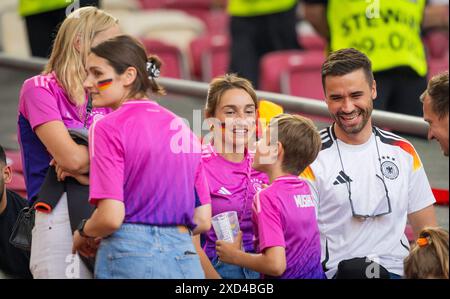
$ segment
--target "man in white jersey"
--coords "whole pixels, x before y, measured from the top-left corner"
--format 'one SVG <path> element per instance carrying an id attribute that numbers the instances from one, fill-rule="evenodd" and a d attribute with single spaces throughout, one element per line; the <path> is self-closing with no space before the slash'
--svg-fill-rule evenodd
<path id="1" fill-rule="evenodd" d="M 433 205 L 435 200 L 420 159 L 413 146 L 407 140 L 373 126 L 371 118 L 373 102 L 377 96 L 376 83 L 373 78 L 371 63 L 366 55 L 354 49 L 342 49 L 331 54 L 322 66 L 322 80 L 328 109 L 335 122 L 330 127 L 321 131 L 322 149 L 317 158 L 301 175 L 308 180 L 318 207 L 318 219 L 321 236 L 322 264 L 328 278 L 400 278 L 403 274 L 403 259 L 409 254 L 409 243 L 404 233 L 407 219 L 416 234 L 425 226 L 436 226 L 436 219 Z"/>

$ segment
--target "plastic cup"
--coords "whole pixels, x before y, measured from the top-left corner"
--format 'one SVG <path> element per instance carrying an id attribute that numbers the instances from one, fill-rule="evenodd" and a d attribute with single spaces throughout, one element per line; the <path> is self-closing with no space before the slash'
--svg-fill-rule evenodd
<path id="1" fill-rule="evenodd" d="M 219 214 L 215 215 L 212 219 L 212 224 L 218 240 L 222 240 L 233 243 L 240 230 L 238 219 L 236 211 L 230 211 Z"/>

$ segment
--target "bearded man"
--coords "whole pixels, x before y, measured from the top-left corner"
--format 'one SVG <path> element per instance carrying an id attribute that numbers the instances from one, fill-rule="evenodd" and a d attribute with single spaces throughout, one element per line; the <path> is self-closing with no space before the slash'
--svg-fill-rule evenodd
<path id="1" fill-rule="evenodd" d="M 366 55 L 354 49 L 343 49 L 332 53 L 322 65 L 322 80 L 328 109 L 334 121 L 331 126 L 321 131 L 322 147 L 318 157 L 302 175 L 309 183 L 317 208 L 322 250 L 322 265 L 328 278 L 400 278 L 403 274 L 403 261 L 409 252 L 409 243 L 404 232 L 408 220 L 417 236 L 420 230 L 426 226 L 436 226 L 436 219 L 433 205 L 435 200 L 421 161 L 412 144 L 403 138 L 373 126 L 371 116 L 377 91 L 370 61 Z"/>

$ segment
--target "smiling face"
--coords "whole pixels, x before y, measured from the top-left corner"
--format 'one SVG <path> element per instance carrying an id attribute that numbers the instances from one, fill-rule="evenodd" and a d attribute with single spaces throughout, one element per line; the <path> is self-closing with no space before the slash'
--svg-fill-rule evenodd
<path id="1" fill-rule="evenodd" d="M 215 110 L 215 114 L 213 117 L 219 120 L 223 124 L 220 127 L 214 124 L 214 135 L 215 140 L 221 140 L 227 148 L 235 148 L 241 146 L 247 146 L 250 138 L 255 134 L 256 125 L 256 109 L 255 104 L 251 96 L 243 89 L 234 88 L 228 90 L 223 93 Z"/>
<path id="2" fill-rule="evenodd" d="M 430 96 L 426 95 L 423 102 L 423 110 L 424 120 L 429 123 L 428 135 L 428 139 L 430 140 L 434 139 L 438 141 L 445 156 L 449 156 L 449 117 L 448 113 L 445 117 L 440 117 L 433 111 L 432 104 L 432 100 Z"/>
<path id="3" fill-rule="evenodd" d="M 357 135 L 365 128 L 371 124 L 370 119 L 373 108 L 373 100 L 377 97 L 375 80 L 371 86 L 370 86 L 363 70 L 360 69 L 342 76 L 329 76 L 325 78 L 325 94 L 329 112 L 338 126 L 337 130 L 348 136 Z"/>
<path id="4" fill-rule="evenodd" d="M 84 82 L 84 86 L 92 97 L 92 102 L 94 107 L 109 107 L 116 110 L 126 99 L 125 98 L 130 89 L 129 87 L 136 75 L 134 70 L 134 76 L 133 75 L 132 67 L 119 76 L 105 58 L 99 57 L 92 53 L 88 56 L 86 69 L 87 71 L 87 76 Z"/>

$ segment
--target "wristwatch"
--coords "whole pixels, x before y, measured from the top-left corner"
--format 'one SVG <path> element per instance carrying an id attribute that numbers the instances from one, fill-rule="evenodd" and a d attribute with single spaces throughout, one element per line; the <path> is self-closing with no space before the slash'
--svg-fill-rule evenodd
<path id="1" fill-rule="evenodd" d="M 84 233 L 84 228 L 86 223 L 88 219 L 83 219 L 79 224 L 77 228 L 78 233 L 79 231 L 80 236 L 84 237 L 85 238 L 92 238 Z"/>

